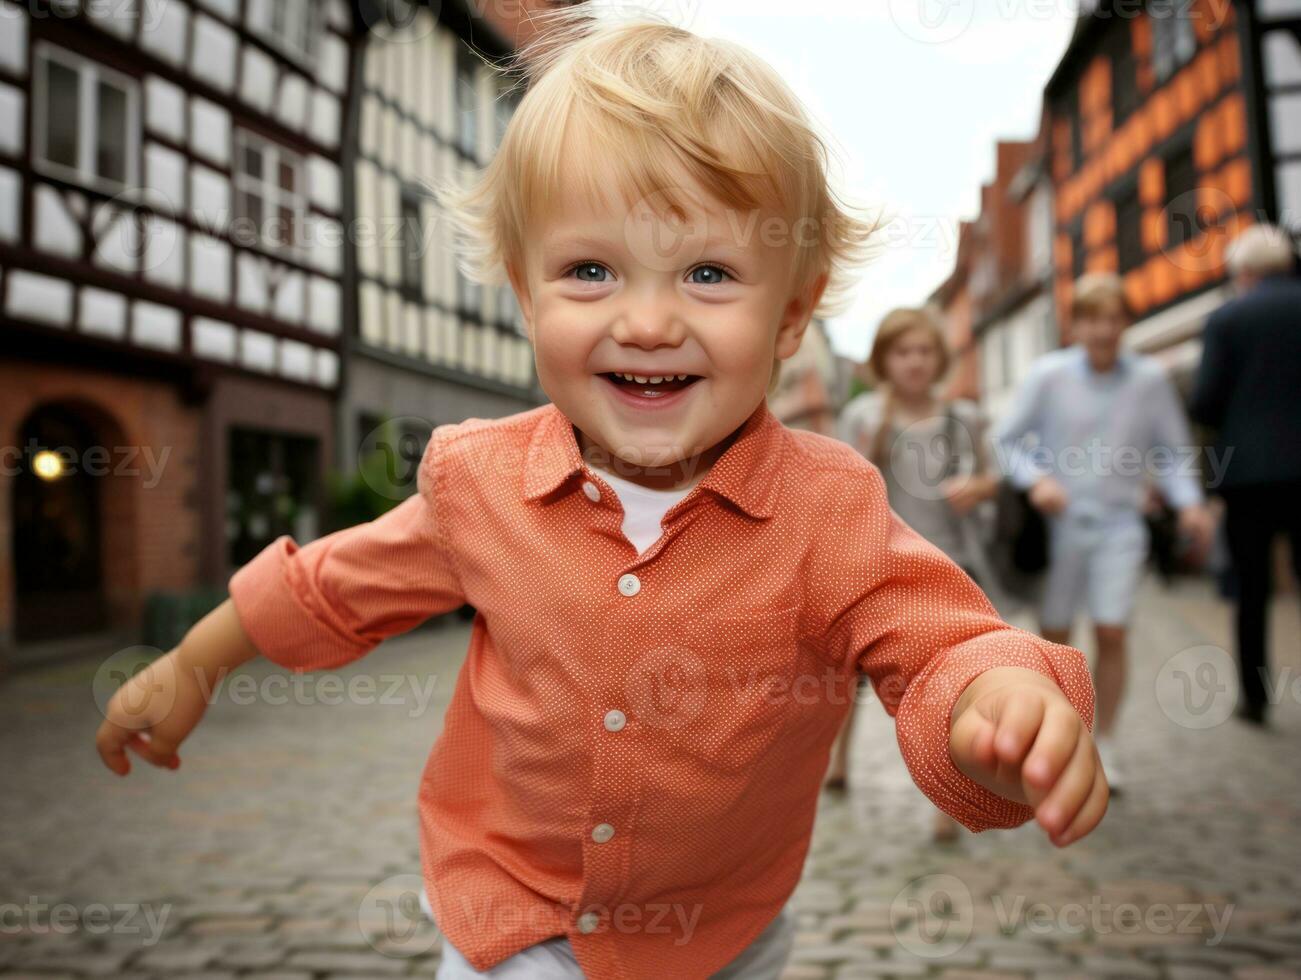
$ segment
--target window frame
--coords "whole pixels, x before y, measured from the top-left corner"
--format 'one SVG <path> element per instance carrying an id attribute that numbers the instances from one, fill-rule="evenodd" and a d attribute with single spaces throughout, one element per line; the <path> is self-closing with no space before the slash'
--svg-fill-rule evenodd
<path id="1" fill-rule="evenodd" d="M 249 32 L 261 41 L 300 65 L 310 67 L 315 65 L 322 28 L 320 5 L 312 0 L 274 0 L 264 8 L 271 19 L 269 23 L 261 23 L 250 15 L 246 19 Z M 291 12 L 300 12 L 303 46 L 291 40 L 291 35 L 284 27 Z M 278 16 L 281 24 L 276 23 Z"/>
<path id="2" fill-rule="evenodd" d="M 33 169 L 47 176 L 64 180 L 113 197 L 140 186 L 141 121 L 140 88 L 138 80 L 90 58 L 41 39 L 32 49 L 31 106 L 32 138 L 30 142 Z M 76 73 L 78 114 L 76 137 L 77 166 L 71 167 L 48 157 L 50 128 L 47 124 L 49 104 L 48 75 L 46 65 L 50 61 Z M 101 82 L 118 89 L 125 95 L 124 172 L 122 181 L 97 173 L 96 155 L 99 142 L 99 120 L 98 87 Z"/>
<path id="3" fill-rule="evenodd" d="M 1077 220 L 1075 224 L 1069 228 L 1068 233 L 1071 242 L 1072 250 L 1071 267 L 1072 271 L 1072 282 L 1076 281 L 1087 271 L 1087 252 L 1081 220 Z"/>
<path id="4" fill-rule="evenodd" d="M 1143 209 L 1136 181 L 1120 187 L 1110 195 L 1115 212 L 1116 230 L 1115 234 L 1118 270 L 1122 276 L 1141 266 L 1147 259 L 1142 236 Z"/>
<path id="5" fill-rule="evenodd" d="M 267 253 L 284 257 L 300 257 L 305 250 L 300 232 L 304 232 L 307 213 L 307 199 L 304 184 L 306 177 L 303 157 L 294 151 L 249 129 L 236 126 L 234 134 L 234 159 L 230 170 L 232 220 L 241 221 L 249 217 L 242 209 L 243 196 L 255 190 L 263 206 L 263 220 L 257 227 L 256 243 L 240 242 L 244 245 L 252 245 Z M 265 226 L 271 215 L 278 216 L 282 198 L 292 199 L 294 223 L 286 242 L 274 242 L 264 234 Z M 263 157 L 263 177 L 255 178 L 245 170 L 245 151 L 251 146 L 256 147 Z M 282 158 L 289 158 L 294 171 L 294 191 L 286 191 L 279 185 L 278 176 Z M 274 200 L 274 207 L 267 209 L 268 200 Z"/>
<path id="6" fill-rule="evenodd" d="M 1137 61 L 1132 42 L 1130 20 L 1119 20 L 1109 41 L 1109 55 L 1111 74 L 1113 129 L 1117 128 L 1130 118 L 1142 102 L 1138 87 Z"/>
<path id="7" fill-rule="evenodd" d="M 399 209 L 402 225 L 400 242 L 401 252 L 401 277 L 400 288 L 405 299 L 424 302 L 425 256 L 422 250 L 413 250 L 410 235 L 411 229 L 410 214 L 414 214 L 417 238 L 420 244 L 424 243 L 424 224 L 423 206 L 430 197 L 422 188 L 412 184 L 405 184 L 400 187 Z"/>
<path id="8" fill-rule="evenodd" d="M 471 159 L 477 159 L 481 125 L 478 96 L 478 73 L 475 69 L 476 60 L 465 43 L 461 42 L 457 48 L 454 70 L 454 91 L 453 96 L 456 121 L 456 137 L 454 144 L 463 155 Z M 468 94 L 468 108 L 462 105 L 463 92 Z"/>
<path id="9" fill-rule="evenodd" d="M 1198 50 L 1197 38 L 1191 19 L 1192 0 L 1149 0 L 1147 10 L 1152 29 L 1151 63 L 1157 86 L 1166 83 L 1183 67 L 1192 61 Z M 1154 12 L 1163 8 L 1167 11 L 1161 14 Z"/>
<path id="10" fill-rule="evenodd" d="M 1200 177 L 1191 144 L 1182 144 L 1168 150 L 1161 158 L 1166 191 L 1163 203 L 1167 224 L 1167 248 L 1175 248 L 1184 243 L 1194 241 L 1205 230 L 1200 226 L 1198 212 L 1198 192 Z M 1174 164 L 1187 160 L 1187 171 L 1191 176 L 1191 185 L 1172 194 L 1171 174 Z M 1191 211 L 1175 212 L 1172 208 L 1174 200 L 1190 195 L 1192 203 Z M 1176 221 L 1179 216 L 1187 216 L 1190 220 L 1188 229 Z M 1179 237 L 1174 234 L 1176 227 L 1181 228 Z"/>

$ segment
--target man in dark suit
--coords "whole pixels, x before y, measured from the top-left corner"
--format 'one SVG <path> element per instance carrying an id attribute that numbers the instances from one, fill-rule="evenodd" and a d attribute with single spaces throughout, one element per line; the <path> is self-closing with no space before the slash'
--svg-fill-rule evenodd
<path id="1" fill-rule="evenodd" d="M 1218 489 L 1226 504 L 1226 537 L 1238 582 L 1237 637 L 1241 684 L 1240 719 L 1264 726 L 1268 701 L 1267 612 L 1271 589 L 1271 550 L 1276 534 L 1285 530 L 1290 539 L 1293 565 L 1301 581 L 1301 403 L 1301 279 L 1296 274 L 1296 253 L 1289 236 L 1277 228 L 1258 224 L 1231 242 L 1225 257 L 1238 295 L 1211 315 L 1204 329 L 1204 348 L 1190 404 L 1192 418 L 1218 430 L 1219 458 L 1225 469 Z"/>

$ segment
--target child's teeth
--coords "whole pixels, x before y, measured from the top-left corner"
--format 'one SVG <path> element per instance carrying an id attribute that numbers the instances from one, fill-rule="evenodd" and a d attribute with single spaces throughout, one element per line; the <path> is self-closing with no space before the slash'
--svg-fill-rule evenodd
<path id="1" fill-rule="evenodd" d="M 645 383 L 648 379 L 646 376 L 634 375 L 634 380 L 639 383 Z"/>

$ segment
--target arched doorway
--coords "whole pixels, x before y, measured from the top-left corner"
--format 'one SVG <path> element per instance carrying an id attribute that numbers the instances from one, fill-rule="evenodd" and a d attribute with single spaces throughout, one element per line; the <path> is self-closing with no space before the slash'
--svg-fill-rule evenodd
<path id="1" fill-rule="evenodd" d="M 12 507 L 16 609 L 15 637 L 19 643 L 47 640 L 103 628 L 107 622 L 102 521 L 105 471 L 111 468 L 110 443 L 88 413 L 66 403 L 39 406 L 19 428 L 21 456 L 13 487 Z"/>

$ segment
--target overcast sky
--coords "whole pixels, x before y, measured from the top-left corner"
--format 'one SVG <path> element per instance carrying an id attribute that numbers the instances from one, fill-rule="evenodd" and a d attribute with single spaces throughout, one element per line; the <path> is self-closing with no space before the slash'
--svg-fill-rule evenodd
<path id="1" fill-rule="evenodd" d="M 736 39 L 761 55 L 783 74 L 829 136 L 840 163 L 839 186 L 858 202 L 883 209 L 892 222 L 881 239 L 884 248 L 864 272 L 849 311 L 829 324 L 837 351 L 857 359 L 865 356 L 878 321 L 892 306 L 919 304 L 952 270 L 958 220 L 976 217 L 981 182 L 992 178 L 996 139 L 1029 139 L 1036 134 L 1044 85 L 1065 48 L 1078 6 L 1076 0 L 609 0 L 617 6 L 649 8 L 704 35 Z"/>

